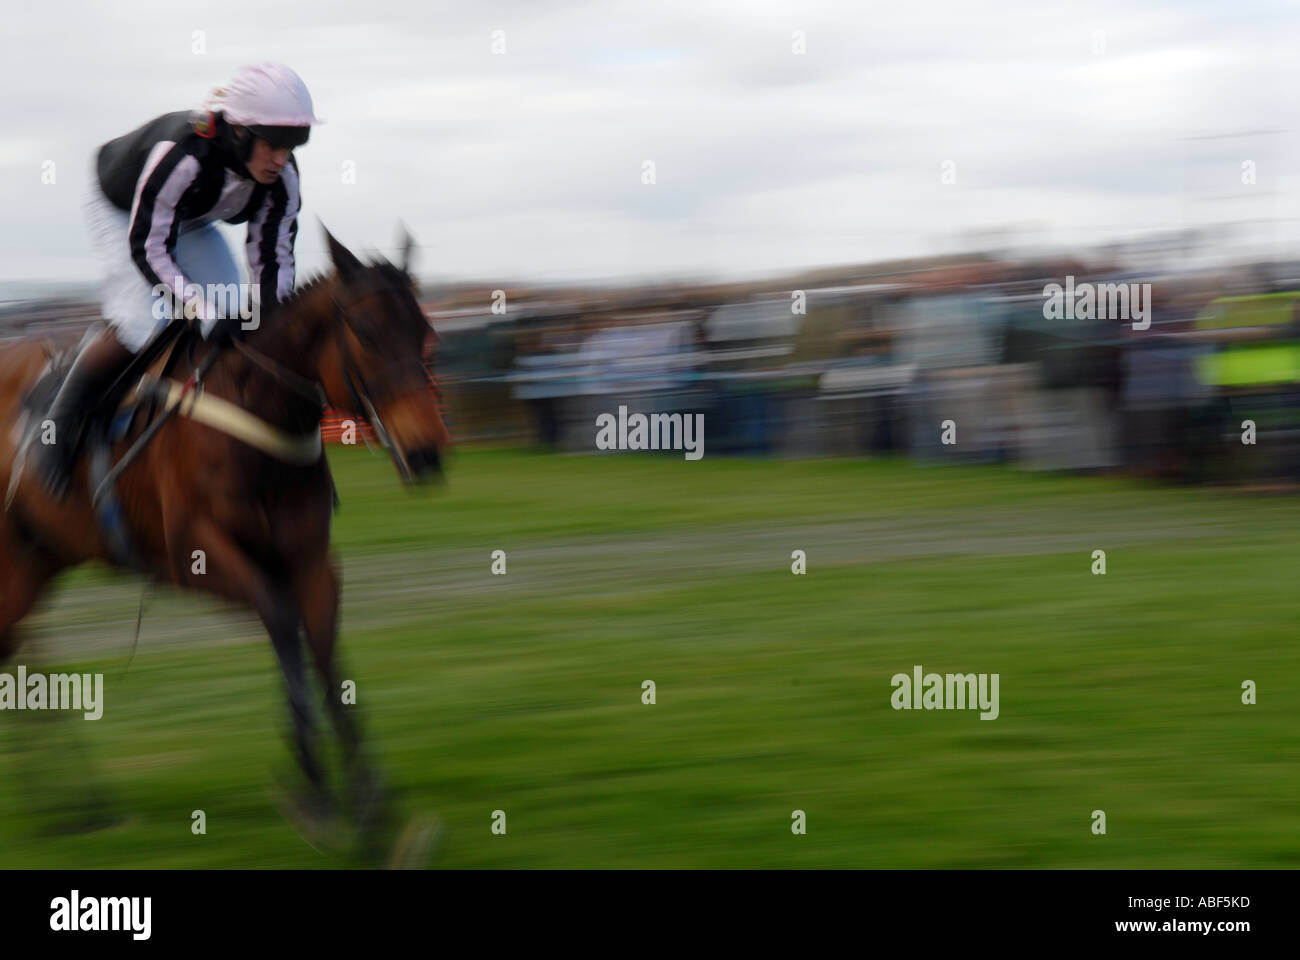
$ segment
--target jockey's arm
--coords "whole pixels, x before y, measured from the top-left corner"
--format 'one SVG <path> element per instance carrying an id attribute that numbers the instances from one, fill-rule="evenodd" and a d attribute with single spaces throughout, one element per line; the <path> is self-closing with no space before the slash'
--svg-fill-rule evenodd
<path id="1" fill-rule="evenodd" d="M 268 313 L 293 293 L 295 282 L 295 245 L 301 201 L 296 160 L 290 155 L 289 162 L 284 166 L 278 179 L 266 189 L 265 196 L 256 213 L 249 221 L 246 244 L 250 281 L 258 287 L 262 312 Z"/>
<path id="2" fill-rule="evenodd" d="M 172 317 L 181 317 L 184 306 L 184 291 L 188 281 L 173 258 L 178 228 L 178 209 L 181 199 L 200 173 L 200 160 L 179 144 L 159 143 L 146 164 L 136 188 L 130 216 L 129 239 L 132 259 L 141 273 L 155 290 L 162 288 L 164 298 L 170 307 Z M 193 308 L 195 320 L 204 320 L 203 297 L 198 297 Z"/>

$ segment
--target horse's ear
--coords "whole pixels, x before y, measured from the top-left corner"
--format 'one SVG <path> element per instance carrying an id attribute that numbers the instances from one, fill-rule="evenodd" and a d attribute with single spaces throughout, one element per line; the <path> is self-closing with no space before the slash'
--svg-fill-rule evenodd
<path id="1" fill-rule="evenodd" d="M 321 228 L 325 236 L 332 262 L 342 280 L 346 282 L 360 275 L 364 268 L 360 261 L 343 245 L 333 237 L 321 221 Z"/>
<path id="2" fill-rule="evenodd" d="M 412 254 L 414 246 L 414 240 L 404 223 L 399 222 L 398 248 L 400 252 L 399 266 L 401 270 L 409 276 L 413 265 Z"/>

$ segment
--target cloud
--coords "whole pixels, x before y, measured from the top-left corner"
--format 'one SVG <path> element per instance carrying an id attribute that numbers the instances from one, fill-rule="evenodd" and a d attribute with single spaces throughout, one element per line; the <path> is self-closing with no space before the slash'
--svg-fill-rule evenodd
<path id="1" fill-rule="evenodd" d="M 326 123 L 299 154 L 306 210 L 357 247 L 389 245 L 399 217 L 428 248 L 422 267 L 441 276 L 565 278 L 664 272 L 734 274 L 930 251 L 937 237 L 1008 223 L 1041 222 L 1062 242 L 1178 225 L 1181 218 L 1238 215 L 1232 204 L 1200 203 L 1223 180 L 1228 194 L 1246 153 L 1257 152 L 1280 218 L 1293 217 L 1290 120 L 1298 112 L 1288 39 L 1300 17 L 1277 7 L 1246 2 L 1228 19 L 1209 5 L 1177 3 L 1051 8 L 1016 0 L 993 13 L 956 1 L 922 4 L 627 2 L 453 4 L 336 2 L 191 4 L 149 1 L 87 9 L 56 3 L 10 10 L 0 52 L 0 209 L 0 279 L 53 279 L 94 269 L 80 211 L 80 178 L 96 146 L 166 111 L 191 107 L 243 62 L 279 58 L 303 74 Z M 325 265 L 320 240 L 309 226 L 299 236 L 303 273 Z M 1255 128 L 1282 130 L 1261 140 L 1187 141 L 1183 137 Z M 40 162 L 59 162 L 60 184 L 40 186 Z M 943 162 L 956 163 L 957 183 L 940 183 Z M 645 160 L 656 163 L 657 183 L 640 182 Z M 504 31 L 506 55 L 492 53 L 493 31 Z M 204 31 L 206 53 L 191 52 L 195 30 Z M 803 31 L 807 53 L 791 52 L 795 30 Z M 356 169 L 356 184 L 344 183 L 344 164 Z"/>

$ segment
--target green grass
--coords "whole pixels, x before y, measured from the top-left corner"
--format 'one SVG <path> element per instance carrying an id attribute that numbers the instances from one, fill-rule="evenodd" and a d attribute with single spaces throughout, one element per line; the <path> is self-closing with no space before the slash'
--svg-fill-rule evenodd
<path id="1" fill-rule="evenodd" d="M 345 577 L 342 651 L 374 746 L 407 811 L 430 811 L 445 824 L 440 867 L 1295 867 L 1299 862 L 1300 647 L 1296 641 L 1296 500 L 1145 486 L 1127 481 L 864 461 L 765 462 L 664 457 L 558 457 L 515 451 L 464 451 L 451 464 L 447 488 L 408 497 L 385 460 L 355 450 L 330 452 L 344 506 L 334 522 Z M 105 717 L 95 723 L 0 713 L 0 867 L 347 867 L 308 848 L 279 818 L 267 797 L 271 771 L 289 767 L 278 674 L 267 643 L 186 640 L 191 621 L 211 623 L 211 606 L 188 601 L 155 622 L 128 675 L 125 649 L 83 665 L 107 674 Z M 928 671 L 1000 673 L 1000 718 L 982 722 L 974 711 L 892 711 L 890 677 L 919 663 Z M 99 571 L 77 571 L 36 624 L 37 633 L 67 630 L 66 602 L 90 590 L 106 593 L 106 619 L 134 618 L 135 586 Z M 51 836 L 59 811 L 85 776 L 106 785 L 126 823 L 94 834 Z M 489 553 L 507 550 L 509 574 L 490 576 Z M 790 550 L 808 551 L 808 575 L 790 574 Z M 1092 549 L 1107 550 L 1107 575 L 1090 575 Z M 207 836 L 190 834 L 192 810 L 207 812 Z M 1241 682 L 1258 683 L 1259 704 L 1241 705 Z M 791 811 L 806 811 L 808 835 L 791 835 Z M 1107 836 L 1090 833 L 1092 810 L 1106 811 Z M 508 835 L 489 832 L 495 809 L 507 812 Z M 641 704 L 642 681 L 657 683 L 657 704 Z"/>

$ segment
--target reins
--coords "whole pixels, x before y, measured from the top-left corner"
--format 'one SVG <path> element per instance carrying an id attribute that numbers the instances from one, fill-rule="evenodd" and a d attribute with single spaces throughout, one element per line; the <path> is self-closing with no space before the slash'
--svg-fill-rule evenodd
<path id="1" fill-rule="evenodd" d="M 356 368 L 348 341 L 346 313 L 338 295 L 331 290 L 331 303 L 334 314 L 333 333 L 340 351 L 343 379 L 356 408 L 366 416 L 381 444 L 391 452 L 403 482 L 409 484 L 413 482 L 413 477 L 404 453 L 393 441 L 372 399 L 364 378 Z M 328 397 L 319 381 L 312 381 L 292 371 L 242 340 L 233 340 L 236 349 L 248 359 L 273 376 L 276 380 L 303 397 L 316 402 L 322 409 L 328 405 Z"/>
<path id="2" fill-rule="evenodd" d="M 296 443 L 225 401 L 200 397 L 204 376 L 223 352 L 214 348 L 195 367 L 191 360 L 192 374 L 183 384 L 173 384 L 169 394 L 165 381 L 152 386 L 164 404 L 162 412 L 152 421 L 97 486 L 92 495 L 92 502 L 97 504 L 172 415 L 182 410 L 183 402 L 193 394 L 194 399 L 183 415 L 196 416 L 197 404 L 206 404 L 203 420 L 282 458 L 297 460 Z M 413 476 L 404 453 L 393 441 L 371 397 L 367 383 L 356 367 L 348 341 L 346 312 L 337 294 L 330 292 L 334 316 L 332 332 L 336 339 L 342 363 L 342 376 L 356 409 L 367 417 L 382 445 L 390 451 L 403 482 L 411 485 Z M 232 339 L 234 349 L 286 388 L 312 403 L 318 412 L 328 406 L 328 396 L 320 381 L 307 378 L 239 339 Z"/>
<path id="3" fill-rule="evenodd" d="M 358 372 L 354 380 L 352 354 L 347 340 L 345 314 L 339 298 L 331 290 L 331 298 L 335 313 L 335 330 L 343 361 L 342 370 L 345 383 L 355 403 L 365 414 L 381 443 L 392 455 L 403 482 L 409 486 L 413 482 L 413 477 L 404 453 L 392 440 L 370 397 L 364 378 Z M 361 381 L 359 390 L 356 381 Z"/>
<path id="4" fill-rule="evenodd" d="M 319 381 L 313 381 L 296 373 L 239 339 L 234 339 L 233 344 L 235 349 L 251 361 L 273 376 L 276 380 L 304 398 L 318 403 L 321 408 L 327 405 L 327 397 Z"/>

